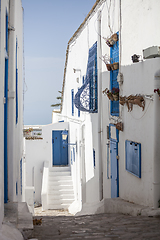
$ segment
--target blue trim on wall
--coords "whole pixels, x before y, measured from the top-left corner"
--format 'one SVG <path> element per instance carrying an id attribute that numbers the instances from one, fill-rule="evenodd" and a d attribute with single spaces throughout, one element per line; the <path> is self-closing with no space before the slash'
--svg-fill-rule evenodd
<path id="1" fill-rule="evenodd" d="M 95 160 L 95 149 L 93 149 L 93 161 L 94 169 L 96 165 Z"/>
<path id="2" fill-rule="evenodd" d="M 72 106 L 72 116 L 74 116 L 74 89 L 71 90 Z"/>
<path id="3" fill-rule="evenodd" d="M 112 141 L 116 142 L 116 153 L 118 157 L 118 149 L 119 135 L 119 130 L 116 129 L 116 139 L 112 139 L 111 136 L 111 128 L 112 126 L 116 128 L 117 127 L 113 124 L 109 124 L 109 137 L 110 141 Z M 117 197 L 119 197 L 119 162 L 117 158 Z"/>
<path id="4" fill-rule="evenodd" d="M 7 150 L 8 143 L 7 145 L 8 140 L 7 135 L 8 135 L 8 131 L 7 127 L 8 121 L 7 122 L 8 116 L 8 56 L 6 56 L 5 61 L 5 71 L 4 88 L 4 96 L 5 100 L 4 107 L 4 203 L 7 203 L 8 199 L 8 148 Z M 6 11 L 6 47 L 6 55 L 8 55 L 8 15 Z"/>
<path id="5" fill-rule="evenodd" d="M 18 69 L 17 64 L 18 66 L 17 62 L 17 58 L 18 50 L 17 52 L 18 48 L 18 42 L 16 38 L 16 125 L 18 122 Z"/>
<path id="6" fill-rule="evenodd" d="M 20 177 L 21 191 L 21 196 L 22 194 L 22 158 L 20 161 Z"/>

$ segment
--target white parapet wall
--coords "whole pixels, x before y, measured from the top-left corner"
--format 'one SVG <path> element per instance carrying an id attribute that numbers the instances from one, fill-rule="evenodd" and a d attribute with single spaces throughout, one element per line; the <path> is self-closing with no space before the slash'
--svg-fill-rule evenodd
<path id="1" fill-rule="evenodd" d="M 48 185 L 49 169 L 49 163 L 50 162 L 46 161 L 45 160 L 43 170 L 42 185 L 41 197 L 42 205 L 42 209 L 43 211 L 48 209 Z"/>

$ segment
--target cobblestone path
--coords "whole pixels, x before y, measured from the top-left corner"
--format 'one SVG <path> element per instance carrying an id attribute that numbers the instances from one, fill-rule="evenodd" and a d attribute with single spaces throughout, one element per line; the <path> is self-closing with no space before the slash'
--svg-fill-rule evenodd
<path id="1" fill-rule="evenodd" d="M 42 225 L 36 225 L 33 231 L 32 238 L 36 238 L 39 240 L 55 240 L 64 239 L 68 240 L 89 239 L 107 240 L 118 239 L 125 239 L 129 240 L 132 239 L 136 240 L 147 239 L 153 240 L 160 239 L 160 218 L 152 217 L 145 217 L 139 216 L 135 217 L 126 215 L 118 214 L 101 214 L 95 215 L 77 216 L 70 216 L 67 212 L 51 211 L 46 211 L 49 213 L 37 212 L 34 218 L 42 218 Z M 48 214 L 50 216 L 43 216 Z"/>

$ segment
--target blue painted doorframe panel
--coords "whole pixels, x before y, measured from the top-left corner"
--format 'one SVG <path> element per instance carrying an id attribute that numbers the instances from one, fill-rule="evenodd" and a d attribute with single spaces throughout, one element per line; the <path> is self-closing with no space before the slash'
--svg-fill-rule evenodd
<path id="1" fill-rule="evenodd" d="M 111 169 L 111 198 L 114 198 L 119 197 L 119 165 L 117 157 L 118 155 L 118 148 L 119 136 L 119 132 L 116 128 L 116 139 L 112 139 L 111 136 L 111 127 L 116 127 L 112 124 L 110 124 L 109 127 L 110 144 L 110 153 Z"/>
<path id="2" fill-rule="evenodd" d="M 56 166 L 64 165 L 68 165 L 68 145 L 63 145 L 62 138 L 62 131 L 58 131 L 54 130 L 56 131 L 52 131 L 52 145 L 53 161 L 53 165 L 58 165 Z M 66 143 L 68 144 L 68 137 Z"/>
<path id="3" fill-rule="evenodd" d="M 5 61 L 5 71 L 4 88 L 4 97 L 5 101 L 4 106 L 4 203 L 7 203 L 8 199 L 8 161 L 7 144 L 7 136 L 8 132 L 7 127 L 8 109 L 8 57 L 6 56 Z M 8 54 L 8 15 L 6 11 L 6 54 L 7 56 Z"/>

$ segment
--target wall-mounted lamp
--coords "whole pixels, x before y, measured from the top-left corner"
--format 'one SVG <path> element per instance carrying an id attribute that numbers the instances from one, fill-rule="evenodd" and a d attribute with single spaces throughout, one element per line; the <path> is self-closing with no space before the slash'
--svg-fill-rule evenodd
<path id="1" fill-rule="evenodd" d="M 77 151 L 77 142 L 75 143 L 67 143 L 66 141 L 68 136 L 68 132 L 65 128 L 65 130 L 63 130 L 62 135 L 62 139 L 63 145 L 75 145 L 76 147 L 76 153 Z"/>

